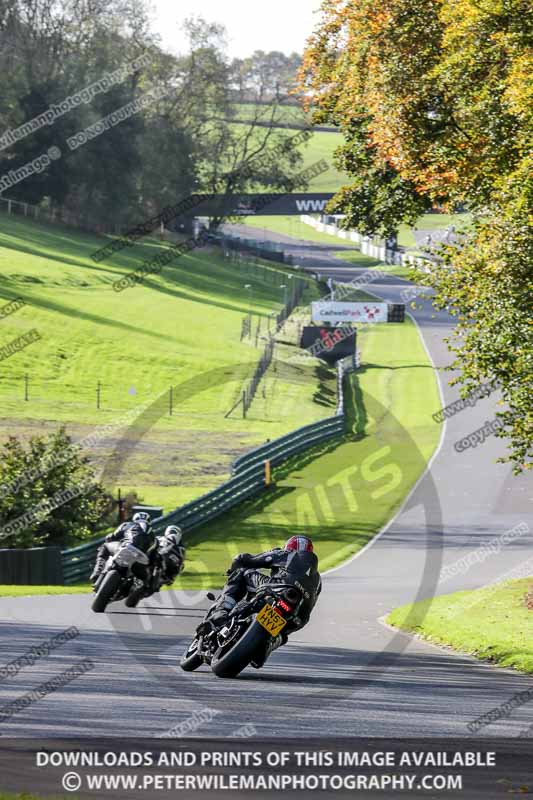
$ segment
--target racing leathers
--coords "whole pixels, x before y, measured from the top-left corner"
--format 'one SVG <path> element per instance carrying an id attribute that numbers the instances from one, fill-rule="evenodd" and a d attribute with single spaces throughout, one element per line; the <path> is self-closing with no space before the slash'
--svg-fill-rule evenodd
<path id="1" fill-rule="evenodd" d="M 238 555 L 234 560 L 228 572 L 229 577 L 221 596 L 211 611 L 209 618 L 215 625 L 223 624 L 230 612 L 235 608 L 236 604 L 269 582 L 282 582 L 290 574 L 293 579 L 298 578 L 298 586 L 303 594 L 303 602 L 298 612 L 298 617 L 292 625 L 292 630 L 301 629 L 307 624 L 322 587 L 320 575 L 318 571 L 318 559 L 314 553 L 297 553 L 278 548 L 256 555 L 245 553 Z M 270 577 L 259 570 L 267 568 L 271 572 Z M 288 628 L 287 633 L 292 631 Z"/>
<path id="2" fill-rule="evenodd" d="M 149 557 L 149 565 L 146 569 L 146 580 L 148 580 L 157 550 L 157 541 L 150 524 L 144 521 L 122 523 L 113 533 L 107 535 L 104 542 L 98 550 L 94 569 L 90 579 L 94 585 L 103 571 L 109 557 L 116 554 L 121 544 L 126 537 L 140 537 L 144 545 L 142 549 Z"/>
<path id="3" fill-rule="evenodd" d="M 158 536 L 157 539 L 158 546 L 157 553 L 160 560 L 161 568 L 161 576 L 164 583 L 171 585 L 179 574 L 183 571 L 185 562 L 186 548 L 180 544 L 176 544 L 165 536 Z"/>

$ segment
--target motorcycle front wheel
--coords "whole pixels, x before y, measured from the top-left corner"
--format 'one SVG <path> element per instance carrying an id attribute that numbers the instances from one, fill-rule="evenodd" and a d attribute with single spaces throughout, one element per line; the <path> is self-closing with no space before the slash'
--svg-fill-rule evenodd
<path id="1" fill-rule="evenodd" d="M 145 587 L 141 586 L 136 588 L 135 588 L 130 592 L 128 596 L 125 600 L 126 607 L 132 608 L 136 607 L 140 600 L 146 596 Z"/>
<path id="2" fill-rule="evenodd" d="M 196 637 L 191 643 L 180 660 L 180 666 L 185 671 L 194 671 L 203 664 L 203 658 L 198 653 L 198 640 Z"/>
<path id="3" fill-rule="evenodd" d="M 105 577 L 101 583 L 92 604 L 92 610 L 97 613 L 103 613 L 111 599 L 116 593 L 122 579 L 121 575 L 115 570 L 111 570 Z"/>

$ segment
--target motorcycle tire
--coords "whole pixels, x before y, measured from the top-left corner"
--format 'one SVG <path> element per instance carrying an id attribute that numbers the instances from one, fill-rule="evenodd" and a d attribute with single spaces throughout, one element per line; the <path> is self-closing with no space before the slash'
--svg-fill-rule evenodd
<path id="1" fill-rule="evenodd" d="M 198 640 L 195 638 L 188 647 L 180 661 L 180 665 L 183 670 L 188 672 L 192 672 L 202 665 L 203 661 L 202 657 L 198 654 L 197 649 Z M 196 645 L 196 648 L 193 646 Z"/>
<path id="2" fill-rule="evenodd" d="M 221 655 L 215 655 L 212 661 L 211 666 L 213 672 L 217 677 L 224 678 L 235 678 L 246 667 L 250 664 L 259 648 L 264 647 L 266 638 L 270 635 L 261 625 L 254 620 L 248 629 L 240 639 L 231 647 L 227 651 L 223 651 Z"/>
<path id="3" fill-rule="evenodd" d="M 141 599 L 143 599 L 146 595 L 144 585 L 131 591 L 128 596 L 125 600 L 125 606 L 129 608 L 133 608 L 137 606 Z"/>
<path id="4" fill-rule="evenodd" d="M 121 574 L 112 569 L 105 577 L 101 583 L 92 604 L 92 610 L 97 613 L 103 613 L 111 599 L 115 594 L 122 580 Z"/>

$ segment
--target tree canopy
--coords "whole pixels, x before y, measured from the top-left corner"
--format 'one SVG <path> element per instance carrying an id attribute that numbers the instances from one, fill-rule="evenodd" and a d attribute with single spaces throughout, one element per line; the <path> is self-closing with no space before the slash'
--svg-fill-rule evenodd
<path id="1" fill-rule="evenodd" d="M 245 191 L 258 183 L 277 189 L 293 178 L 302 159 L 297 148 L 290 143 L 290 133 L 275 124 L 282 118 L 280 107 L 289 88 L 291 70 L 294 77 L 298 56 L 258 52 L 246 60 L 231 59 L 226 55 L 224 27 L 196 17 L 185 22 L 189 43 L 188 51 L 178 56 L 165 52 L 150 28 L 150 9 L 145 0 L 0 0 L 0 139 L 122 68 L 125 76 L 86 101 L 76 104 L 53 121 L 14 141 L 0 144 L 0 177 L 25 166 L 54 147 L 61 149 L 61 157 L 39 172 L 3 190 L 3 197 L 36 204 L 60 207 L 93 225 L 122 226 L 137 223 L 198 190 L 225 193 L 228 173 L 232 175 L 231 191 Z M 68 140 L 122 108 L 150 96 L 149 103 L 73 150 L 67 146 Z M 278 153 L 268 174 L 255 157 L 273 151 Z M 250 103 L 245 123 L 236 120 L 241 99 Z M 255 101 L 267 99 L 270 104 L 268 116 Z M 276 145 L 287 140 L 285 151 Z M 240 164 L 247 168 L 239 175 Z"/>
<path id="2" fill-rule="evenodd" d="M 465 392 L 486 379 L 499 379 L 504 401 L 501 416 L 510 447 L 509 454 L 517 470 L 531 465 L 533 430 L 532 394 L 533 386 L 532 194 L 533 18 L 528 0 L 323 0 L 321 20 L 304 55 L 301 82 L 317 120 L 335 122 L 347 140 L 337 156 L 354 181 L 340 191 L 329 208 L 346 215 L 346 223 L 366 232 L 385 234 L 402 222 L 413 222 L 419 213 L 435 203 L 452 211 L 459 203 L 473 212 L 476 221 L 460 240 L 460 246 L 443 248 L 443 263 L 426 276 L 416 278 L 436 289 L 435 306 L 449 308 L 459 319 L 450 345 L 456 355 L 453 367 L 460 369 Z"/>

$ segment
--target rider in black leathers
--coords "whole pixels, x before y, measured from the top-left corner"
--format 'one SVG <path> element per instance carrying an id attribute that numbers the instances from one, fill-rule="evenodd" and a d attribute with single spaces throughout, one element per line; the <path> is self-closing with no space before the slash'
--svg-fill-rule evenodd
<path id="1" fill-rule="evenodd" d="M 153 545 L 147 548 L 147 553 L 152 562 L 154 556 L 157 548 L 157 541 L 151 525 L 151 520 L 148 512 L 138 512 L 133 516 L 132 521 L 123 523 L 112 533 L 107 535 L 104 542 L 97 551 L 97 556 L 95 566 L 90 577 L 91 581 L 94 585 L 103 571 L 110 555 L 115 555 L 121 543 L 128 534 L 138 535 L 143 534 L 147 537 L 153 539 Z"/>
<path id="2" fill-rule="evenodd" d="M 182 543 L 183 532 L 177 525 L 169 525 L 165 530 L 163 535 L 157 537 L 158 548 L 157 553 L 161 567 L 162 581 L 168 585 L 172 584 L 177 576 L 183 571 L 185 562 L 186 550 Z"/>
<path id="3" fill-rule="evenodd" d="M 291 573 L 295 564 L 291 566 L 295 553 L 303 555 L 300 561 L 305 567 L 305 572 L 301 577 L 301 585 L 304 590 L 304 602 L 300 608 L 298 618 L 293 624 L 292 630 L 302 628 L 309 620 L 311 612 L 321 591 L 321 579 L 318 570 L 318 559 L 314 553 L 311 539 L 303 536 L 294 536 L 289 539 L 283 548 L 277 548 L 257 555 L 241 554 L 234 559 L 228 572 L 229 578 L 220 597 L 209 613 L 208 620 L 218 627 L 223 625 L 236 604 L 249 594 L 255 593 L 260 587 L 274 579 L 282 582 L 288 567 Z M 268 568 L 271 572 L 270 577 L 259 571 L 262 568 Z"/>

